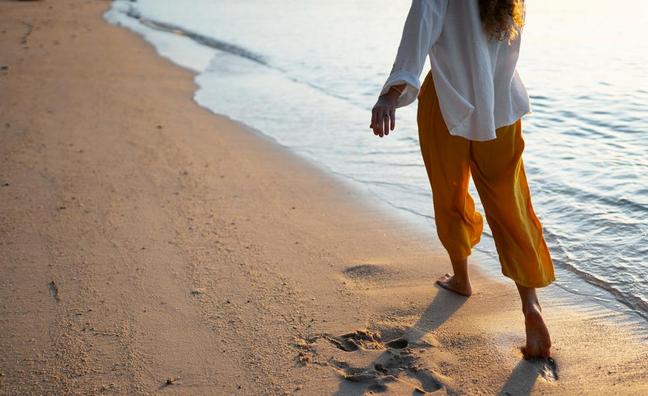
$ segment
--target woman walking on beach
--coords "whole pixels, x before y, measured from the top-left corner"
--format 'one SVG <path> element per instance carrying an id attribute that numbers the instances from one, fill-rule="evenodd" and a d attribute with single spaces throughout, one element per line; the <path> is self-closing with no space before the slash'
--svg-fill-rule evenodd
<path id="1" fill-rule="evenodd" d="M 521 156 L 524 148 L 521 117 L 530 111 L 529 98 L 516 69 L 524 20 L 524 1 L 518 0 L 413 0 L 392 71 L 372 112 L 371 127 L 375 135 L 382 137 L 395 129 L 395 109 L 410 104 L 419 96 L 418 121 L 420 146 L 432 190 L 437 233 L 450 258 L 454 273 L 443 277 L 436 282 L 442 287 L 465 296 L 471 296 L 472 290 L 468 275 L 467 258 L 481 237 L 483 221 L 468 190 L 469 178 L 471 174 L 485 210 L 487 220 L 493 234 L 503 274 L 515 281 L 522 303 L 526 329 L 526 346 L 522 349 L 526 358 L 549 357 L 551 344 L 549 333 L 543 319 L 535 289 L 549 285 L 555 279 L 551 257 L 543 237 L 541 224 L 534 213 Z M 425 61 L 429 56 L 431 69 L 421 87 L 419 80 Z"/>

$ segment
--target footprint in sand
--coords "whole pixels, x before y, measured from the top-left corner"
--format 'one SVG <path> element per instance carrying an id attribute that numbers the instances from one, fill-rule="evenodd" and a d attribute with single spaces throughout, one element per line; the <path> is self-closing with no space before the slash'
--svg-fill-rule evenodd
<path id="1" fill-rule="evenodd" d="M 364 330 L 358 330 L 352 333 L 348 333 L 338 337 L 326 335 L 323 337 L 340 349 L 347 352 L 356 351 L 360 349 L 369 350 L 377 350 L 384 349 L 384 346 L 378 334 Z"/>
<path id="2" fill-rule="evenodd" d="M 407 347 L 408 345 L 408 341 L 404 339 L 395 339 L 385 344 L 388 348 L 397 349 L 403 349 Z"/>
<path id="3" fill-rule="evenodd" d="M 304 365 L 309 363 L 332 367 L 344 380 L 340 387 L 362 388 L 367 391 L 379 393 L 388 391 L 393 386 L 405 387 L 411 391 L 422 393 L 434 392 L 445 387 L 439 375 L 432 370 L 424 367 L 417 355 L 423 349 L 433 347 L 428 344 L 411 343 L 402 334 L 398 337 L 384 341 L 379 333 L 366 330 L 358 330 L 339 336 L 327 334 L 298 339 L 295 345 L 300 349 L 298 361 Z M 324 360 L 318 358 L 328 349 L 319 341 L 326 341 L 338 350 L 343 351 L 342 355 L 334 353 Z M 348 361 L 368 359 L 372 360 L 367 364 L 353 364 Z"/>
<path id="4" fill-rule="evenodd" d="M 362 264 L 356 265 L 346 268 L 343 272 L 349 278 L 358 280 L 375 278 L 385 274 L 386 272 L 385 268 L 381 266 L 374 264 Z"/>

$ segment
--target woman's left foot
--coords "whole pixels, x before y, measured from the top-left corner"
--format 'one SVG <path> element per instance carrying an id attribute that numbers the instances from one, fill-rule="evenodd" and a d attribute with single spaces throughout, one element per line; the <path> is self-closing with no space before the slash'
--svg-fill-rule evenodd
<path id="1" fill-rule="evenodd" d="M 525 359 L 542 358 L 549 358 L 550 356 L 551 341 L 550 336 L 539 307 L 534 305 L 525 312 L 526 346 L 521 348 L 523 354 Z"/>
<path id="2" fill-rule="evenodd" d="M 470 281 L 467 279 L 460 279 L 455 275 L 447 274 L 437 280 L 436 283 L 443 288 L 463 296 L 467 297 L 471 296 L 472 292 Z"/>

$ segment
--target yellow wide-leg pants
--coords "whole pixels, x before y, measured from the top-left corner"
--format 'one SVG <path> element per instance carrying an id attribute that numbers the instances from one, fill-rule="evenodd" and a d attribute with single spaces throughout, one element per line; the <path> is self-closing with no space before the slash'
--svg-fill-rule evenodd
<path id="1" fill-rule="evenodd" d="M 555 278 L 552 260 L 543 235 L 542 227 L 533 209 L 522 159 L 524 144 L 520 119 L 512 125 L 499 128 L 495 140 L 481 142 L 450 135 L 441 113 L 431 73 L 426 78 L 419 94 L 418 121 L 420 145 L 425 165 L 432 189 L 436 225 L 439 238 L 452 259 L 466 259 L 471 253 L 472 247 L 480 241 L 483 225 L 482 215 L 476 211 L 474 202 L 468 190 L 471 173 L 485 211 L 487 220 L 493 234 L 503 274 L 523 286 L 535 288 L 548 286 Z"/>

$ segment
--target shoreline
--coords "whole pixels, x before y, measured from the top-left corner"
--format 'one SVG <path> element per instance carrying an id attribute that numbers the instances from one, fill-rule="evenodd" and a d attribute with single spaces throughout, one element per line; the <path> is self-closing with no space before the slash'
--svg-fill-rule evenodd
<path id="1" fill-rule="evenodd" d="M 352 189 L 359 189 L 380 200 L 385 198 L 372 187 L 344 169 L 300 148 L 290 144 L 290 139 L 284 141 L 267 130 L 256 130 L 254 125 L 247 125 L 245 117 L 218 114 L 218 107 L 204 93 L 213 90 L 206 81 L 213 72 L 208 72 L 210 60 L 233 54 L 239 57 L 270 67 L 269 63 L 261 55 L 227 42 L 223 42 L 185 28 L 142 16 L 139 12 L 129 8 L 121 1 L 113 2 L 113 7 L 104 14 L 104 18 L 115 25 L 123 27 L 136 33 L 153 46 L 159 55 L 178 65 L 196 73 L 195 82 L 198 87 L 193 96 L 195 102 L 217 115 L 243 122 L 243 128 L 252 128 L 262 136 L 271 139 L 303 159 L 330 174 L 341 176 L 341 180 Z M 566 262 L 560 254 L 555 254 L 554 261 L 557 273 L 556 287 L 576 295 L 590 294 L 592 300 L 610 309 L 619 311 L 629 315 L 635 315 L 648 319 L 646 304 L 639 296 L 630 294 L 597 277 L 596 273 L 583 272 L 576 267 L 574 263 Z M 385 202 L 386 212 L 402 219 L 408 224 L 417 223 L 430 238 L 435 239 L 433 217 L 425 214 L 430 209 L 426 205 L 424 214 L 416 202 L 409 202 L 410 208 L 403 208 L 388 198 Z M 500 277 L 498 258 L 492 238 L 486 228 L 481 243 L 474 248 L 474 255 L 484 270 L 495 278 Z M 348 125 L 349 129 L 356 130 L 356 126 Z M 276 128 L 269 128 L 276 134 Z M 282 121 L 274 124 L 283 125 Z M 551 229 L 544 229 L 550 233 Z M 427 178 L 423 182 L 427 184 Z"/>
<path id="2" fill-rule="evenodd" d="M 525 338 L 515 290 L 477 272 L 474 281 L 476 294 L 466 301 L 431 285 L 450 266 L 441 245 L 388 215 L 376 205 L 366 206 L 366 195 L 341 185 L 339 180 L 237 123 L 213 114 L 193 103 L 194 75 L 161 58 L 137 35 L 102 20 L 107 3 L 64 0 L 57 2 L 5 2 L 0 17 L 7 29 L 0 37 L 9 68 L 0 77 L 3 124 L 0 177 L 2 284 L 0 288 L 0 344 L 5 354 L 0 360 L 0 393 L 151 393 L 205 394 L 355 393 L 383 387 L 394 394 L 411 394 L 414 389 L 463 393 L 583 393 L 593 390 L 629 395 L 648 390 L 644 363 L 648 355 L 645 333 L 634 334 L 635 324 L 614 323 L 621 315 L 602 308 L 581 307 L 540 294 L 554 340 L 558 373 L 540 362 L 524 362 L 516 348 Z M 343 351 L 334 341 L 347 333 L 363 347 L 357 351 Z M 392 368 L 400 373 L 395 381 L 371 367 L 388 364 L 390 356 L 400 356 Z M 409 348 L 384 349 L 386 341 L 403 337 Z M 357 382 L 345 380 L 356 368 L 367 374 Z"/>

